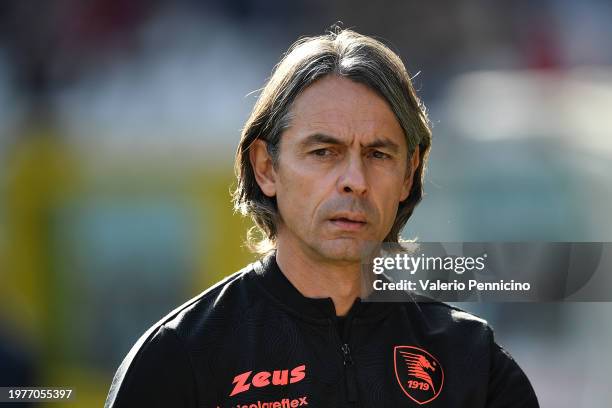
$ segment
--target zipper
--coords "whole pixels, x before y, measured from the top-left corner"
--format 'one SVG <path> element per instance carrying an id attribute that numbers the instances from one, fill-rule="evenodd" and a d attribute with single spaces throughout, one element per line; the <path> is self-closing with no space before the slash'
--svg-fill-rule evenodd
<path id="1" fill-rule="evenodd" d="M 354 366 L 348 343 L 344 343 L 341 348 L 343 355 L 344 362 L 346 383 L 347 391 L 347 400 L 350 402 L 357 402 L 357 391 L 355 374 L 354 370 Z"/>
<path id="2" fill-rule="evenodd" d="M 349 403 L 356 403 L 358 400 L 357 384 L 354 365 L 348 340 L 353 319 L 350 315 L 345 322 L 344 333 L 340 333 L 336 323 L 336 336 L 340 345 L 340 351 L 342 355 L 345 376 L 346 396 Z"/>

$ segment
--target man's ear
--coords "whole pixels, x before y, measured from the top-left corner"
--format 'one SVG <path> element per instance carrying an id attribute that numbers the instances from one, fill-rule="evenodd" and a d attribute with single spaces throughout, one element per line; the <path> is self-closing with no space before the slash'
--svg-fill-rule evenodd
<path id="1" fill-rule="evenodd" d="M 419 145 L 417 145 L 410 160 L 409 165 L 410 166 L 407 170 L 406 176 L 404 182 L 402 186 L 402 190 L 400 198 L 400 202 L 406 200 L 410 193 L 412 187 L 414 175 L 419 165 L 420 161 L 420 150 Z"/>
<path id="2" fill-rule="evenodd" d="M 249 149 L 249 157 L 256 181 L 264 194 L 269 197 L 274 197 L 276 194 L 276 182 L 277 176 L 274 168 L 272 164 L 272 160 L 267 150 L 266 142 L 260 139 L 256 139 L 251 145 Z"/>

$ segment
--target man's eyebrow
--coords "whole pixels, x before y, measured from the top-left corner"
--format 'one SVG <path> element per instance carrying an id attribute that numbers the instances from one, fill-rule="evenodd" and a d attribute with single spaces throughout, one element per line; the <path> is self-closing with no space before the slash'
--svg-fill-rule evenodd
<path id="1" fill-rule="evenodd" d="M 316 133 L 306 137 L 306 138 L 299 143 L 303 146 L 308 146 L 316 144 L 322 144 L 341 145 L 345 144 L 343 141 L 333 136 L 321 133 Z M 387 138 L 382 137 L 378 138 L 367 144 L 363 147 L 370 148 L 384 148 L 388 149 L 394 153 L 396 153 L 400 150 L 400 146 L 396 143 L 392 141 Z"/>
<path id="2" fill-rule="evenodd" d="M 372 148 L 385 148 L 395 153 L 399 152 L 400 148 L 400 146 L 396 143 L 388 139 L 383 137 L 384 138 L 377 138 L 373 141 L 372 142 L 365 145 L 365 147 Z"/>
<path id="3" fill-rule="evenodd" d="M 345 143 L 336 137 L 321 133 L 316 133 L 308 136 L 299 143 L 303 146 L 308 146 L 318 144 L 324 144 L 341 145 Z"/>

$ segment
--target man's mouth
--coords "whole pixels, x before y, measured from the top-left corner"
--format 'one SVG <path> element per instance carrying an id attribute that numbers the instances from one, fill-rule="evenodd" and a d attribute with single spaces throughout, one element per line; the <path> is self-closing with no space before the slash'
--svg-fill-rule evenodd
<path id="1" fill-rule="evenodd" d="M 330 221 L 334 226 L 344 230 L 352 231 L 356 231 L 364 228 L 367 223 L 363 217 L 350 217 L 341 216 L 335 217 L 330 219 Z"/>

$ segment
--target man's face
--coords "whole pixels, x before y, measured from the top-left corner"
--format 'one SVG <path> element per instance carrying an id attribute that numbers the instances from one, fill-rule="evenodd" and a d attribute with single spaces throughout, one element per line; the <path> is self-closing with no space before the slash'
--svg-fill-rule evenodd
<path id="1" fill-rule="evenodd" d="M 408 152 L 403 130 L 386 101 L 366 86 L 344 78 L 329 75 L 308 87 L 294 101 L 290 126 L 281 136 L 279 162 L 277 168 L 268 168 L 268 178 L 257 177 L 264 194 L 276 197 L 281 220 L 277 236 L 278 247 L 291 248 L 291 252 L 302 251 L 306 256 L 328 262 L 355 263 L 360 261 L 365 244 L 369 241 L 381 242 L 389 232 L 395 219 L 399 203 L 408 197 L 412 180 L 411 168 L 418 167 L 418 150 L 410 167 L 408 163 Z"/>

